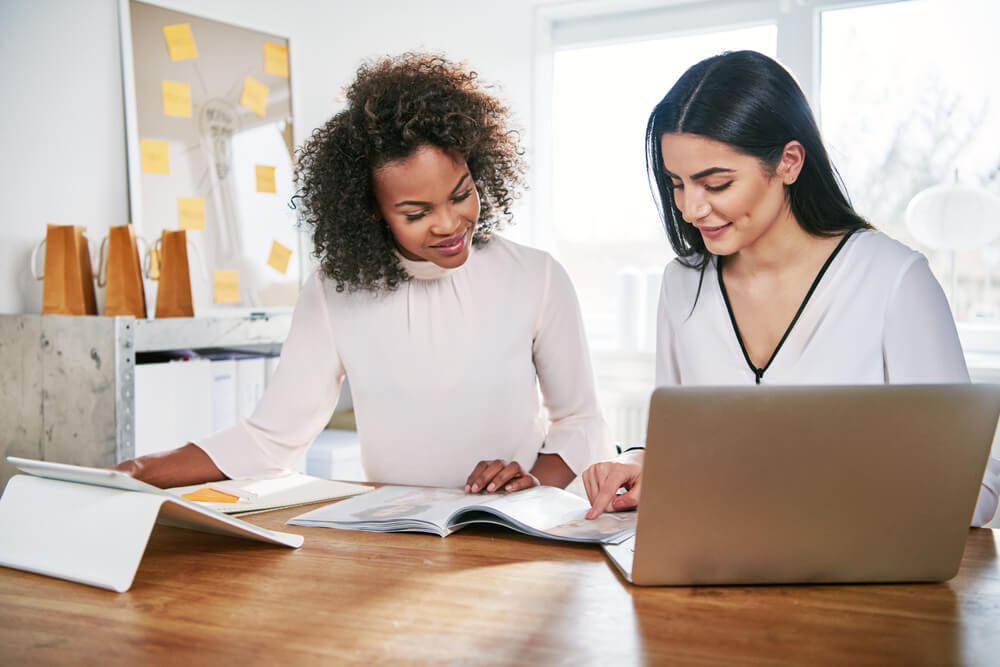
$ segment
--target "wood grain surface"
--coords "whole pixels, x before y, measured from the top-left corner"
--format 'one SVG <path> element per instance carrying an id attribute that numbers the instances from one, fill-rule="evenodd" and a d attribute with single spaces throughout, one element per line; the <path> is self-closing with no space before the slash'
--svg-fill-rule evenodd
<path id="1" fill-rule="evenodd" d="M 621 665 L 640 664 L 891 665 L 1000 664 L 1000 570 L 995 532 L 985 529 L 971 530 L 959 576 L 944 584 L 671 588 L 636 588 L 623 580 L 598 547 L 550 542 L 491 527 L 472 527 L 444 539 L 423 534 L 380 534 L 283 525 L 305 509 L 296 508 L 248 517 L 255 524 L 305 535 L 305 545 L 297 551 L 157 525 L 131 591 L 121 594 L 0 567 L 0 664 L 164 664 L 179 665 L 416 664 Z"/>

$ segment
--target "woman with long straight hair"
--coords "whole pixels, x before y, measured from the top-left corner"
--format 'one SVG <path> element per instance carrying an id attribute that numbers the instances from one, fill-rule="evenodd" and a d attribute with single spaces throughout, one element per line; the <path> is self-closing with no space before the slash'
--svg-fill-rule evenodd
<path id="1" fill-rule="evenodd" d="M 664 270 L 658 311 L 656 385 L 967 383 L 970 379 L 945 295 L 922 255 L 876 230 L 854 210 L 831 163 L 804 95 L 792 76 L 777 62 L 757 52 L 739 51 L 708 58 L 689 68 L 652 111 L 646 130 L 647 165 L 651 186 L 669 240 L 677 256 Z M 643 451 L 639 448 L 590 467 L 583 475 L 594 517 L 604 511 L 635 508 L 639 497 Z M 989 521 L 996 509 L 1000 475 L 1000 461 L 991 458 L 973 521 L 976 526 Z"/>

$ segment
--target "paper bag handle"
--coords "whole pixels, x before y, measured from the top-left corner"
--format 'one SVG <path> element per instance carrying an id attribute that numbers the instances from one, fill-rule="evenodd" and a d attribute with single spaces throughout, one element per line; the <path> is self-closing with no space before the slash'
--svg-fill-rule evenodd
<path id="1" fill-rule="evenodd" d="M 162 237 L 158 237 L 154 243 L 148 244 L 146 250 L 141 252 L 142 259 L 142 273 L 145 278 L 152 279 L 151 273 L 152 269 L 152 255 L 153 251 L 159 251 L 161 245 Z M 193 254 L 201 274 L 202 280 L 208 281 L 208 275 L 206 266 L 197 247 L 189 240 L 186 241 L 187 248 L 189 252 L 189 258 Z M 139 236 L 136 240 L 140 240 Z M 147 243 L 143 240 L 143 244 Z"/>
<path id="2" fill-rule="evenodd" d="M 37 258 L 39 253 L 46 243 L 46 239 L 43 238 L 34 248 L 31 254 L 29 262 L 30 262 L 30 270 L 33 277 L 36 281 L 44 280 L 44 267 L 40 273 L 37 267 Z"/>
<path id="3" fill-rule="evenodd" d="M 43 238 L 33 249 L 29 261 L 29 267 L 31 274 L 36 281 L 40 281 L 44 280 L 44 261 L 40 272 L 38 268 L 38 256 L 41 251 L 46 245 L 47 238 Z M 90 247 L 88 242 L 88 251 L 87 258 L 91 265 L 91 271 L 93 266 L 93 258 L 89 251 Z M 85 232 L 82 236 L 86 238 Z M 103 248 L 103 240 L 102 242 L 102 250 Z"/>
<path id="4" fill-rule="evenodd" d="M 97 274 L 97 286 L 102 288 L 106 286 L 106 279 L 105 272 L 106 268 L 105 253 L 106 246 L 109 238 L 108 236 L 103 236 L 99 250 L 99 264 Z"/>
<path id="5" fill-rule="evenodd" d="M 99 251 L 99 263 L 98 270 L 96 275 L 97 279 L 97 286 L 102 288 L 106 286 L 106 247 L 109 240 L 109 235 L 105 235 L 102 239 Z M 149 246 L 142 237 L 136 235 L 135 237 L 137 245 Z M 148 271 L 140 266 L 140 273 L 148 278 Z M 144 257 L 144 250 L 139 250 L 140 257 Z"/>

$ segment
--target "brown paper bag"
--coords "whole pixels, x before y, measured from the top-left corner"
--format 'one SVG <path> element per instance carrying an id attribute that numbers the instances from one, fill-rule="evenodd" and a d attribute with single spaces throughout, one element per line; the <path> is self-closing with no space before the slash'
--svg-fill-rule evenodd
<path id="1" fill-rule="evenodd" d="M 45 250 L 44 273 L 37 278 L 43 280 L 43 293 L 42 314 L 96 315 L 97 311 L 94 282 L 91 261 L 87 239 L 84 235 L 85 227 L 69 225 L 47 225 L 46 239 L 43 243 Z"/>
<path id="2" fill-rule="evenodd" d="M 110 226 L 108 235 L 102 242 L 100 256 L 100 267 L 98 273 L 98 286 L 106 286 L 104 314 L 108 316 L 123 315 L 131 315 L 138 318 L 145 318 L 147 313 L 138 248 L 132 225 Z M 105 245 L 107 250 L 105 261 Z"/>
<path id="3" fill-rule="evenodd" d="M 155 316 L 159 318 L 172 317 L 193 317 L 194 313 L 187 248 L 186 230 L 174 231 L 164 230 L 159 243 L 160 274 L 157 295 Z"/>

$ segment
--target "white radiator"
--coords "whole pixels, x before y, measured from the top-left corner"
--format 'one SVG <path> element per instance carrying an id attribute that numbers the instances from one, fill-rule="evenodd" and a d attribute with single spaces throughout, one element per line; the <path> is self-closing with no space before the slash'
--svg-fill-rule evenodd
<path id="1" fill-rule="evenodd" d="M 644 444 L 648 421 L 649 393 L 641 394 L 605 394 L 602 398 L 602 403 L 611 434 L 614 440 L 623 446 L 628 446 Z"/>
<path id="2" fill-rule="evenodd" d="M 645 444 L 649 402 L 654 383 L 655 355 L 650 351 L 595 350 L 592 355 L 601 405 L 612 436 L 615 441 L 626 446 Z"/>

